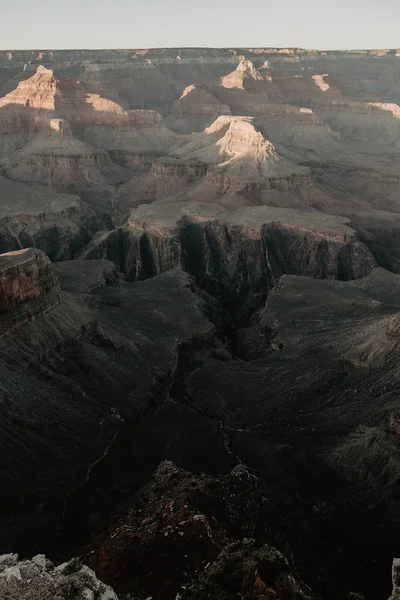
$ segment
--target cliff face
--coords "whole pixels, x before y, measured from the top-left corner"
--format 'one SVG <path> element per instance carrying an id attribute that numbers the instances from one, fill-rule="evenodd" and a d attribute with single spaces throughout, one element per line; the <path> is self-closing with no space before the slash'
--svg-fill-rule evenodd
<path id="1" fill-rule="evenodd" d="M 168 209 L 162 204 L 153 204 L 149 206 L 142 206 L 132 213 L 128 227 L 95 238 L 82 255 L 86 258 L 108 258 L 115 261 L 131 280 L 147 278 L 179 265 L 195 277 L 198 284 L 217 296 L 226 305 L 238 305 L 242 301 L 244 311 L 256 305 L 283 273 L 300 274 L 318 278 L 336 278 L 344 280 L 361 277 L 369 272 L 375 266 L 375 261 L 366 247 L 359 242 L 345 220 L 332 217 L 317 217 L 312 213 L 303 217 L 296 211 L 258 207 L 230 211 L 214 207 L 212 217 L 210 206 L 205 204 L 194 204 L 188 209 L 179 204 L 169 204 Z"/>
<path id="2" fill-rule="evenodd" d="M 108 154 L 103 150 L 92 147 L 74 138 L 67 123 L 59 119 L 50 119 L 50 129 L 48 133 L 35 136 L 24 148 L 13 155 L 6 166 L 5 175 L 10 179 L 27 183 L 39 185 L 48 185 L 61 191 L 74 193 L 112 189 L 115 184 L 125 181 L 129 178 L 129 173 L 119 166 L 113 164 Z"/>
<path id="3" fill-rule="evenodd" d="M 13 182 L 0 176 L 0 217 L 1 227 L 0 232 L 1 248 L 3 252 L 33 246 L 47 253 L 52 260 L 71 259 L 79 249 L 87 243 L 93 234 L 102 225 L 103 218 L 75 195 L 61 194 L 48 187 L 34 186 Z"/>
<path id="4" fill-rule="evenodd" d="M 217 98 L 207 91 L 192 84 L 186 87 L 180 98 L 175 101 L 171 113 L 166 120 L 168 126 L 179 133 L 189 133 L 192 131 L 202 131 L 221 115 L 230 115 L 231 113 L 229 106 L 220 102 Z"/>
<path id="5" fill-rule="evenodd" d="M 1 335 L 5 335 L 12 330 L 21 326 L 32 319 L 45 313 L 60 303 L 60 287 L 52 266 L 46 255 L 38 250 L 26 249 L 0 255 L 0 291 Z"/>
<path id="6" fill-rule="evenodd" d="M 372 231 L 379 210 L 396 214 L 397 206 L 390 186 L 377 179 L 397 176 L 399 121 L 399 61 L 395 51 L 324 52 L 295 49 L 188 49 L 113 50 L 109 51 L 33 51 L 0 55 L 2 72 L 11 74 L 0 91 L 0 171 L 10 179 L 35 185 L 47 185 L 59 191 L 77 193 L 101 211 L 113 213 L 115 225 L 123 225 L 137 205 L 157 201 L 213 202 L 228 207 L 263 205 L 310 209 L 369 220 L 367 231 Z M 364 184 L 373 171 L 377 199 L 373 201 Z M 345 183 L 350 167 L 353 173 L 349 188 Z M 373 233 L 372 249 L 381 243 Z M 398 250 L 391 264 L 398 264 Z M 336 180 L 328 174 L 336 169 Z"/>

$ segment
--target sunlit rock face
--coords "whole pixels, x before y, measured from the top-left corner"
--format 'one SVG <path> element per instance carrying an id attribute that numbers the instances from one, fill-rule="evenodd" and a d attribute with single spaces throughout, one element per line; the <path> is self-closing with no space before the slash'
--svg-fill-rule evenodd
<path id="1" fill-rule="evenodd" d="M 0 266 L 1 276 L 0 281 L 1 295 L 0 310 L 3 314 L 15 310 L 21 309 L 21 313 L 30 312 L 27 308 L 31 302 L 35 304 L 38 300 L 41 305 L 37 310 L 45 311 L 53 305 L 59 303 L 60 290 L 56 275 L 53 271 L 50 261 L 44 253 L 30 248 L 0 255 Z"/>

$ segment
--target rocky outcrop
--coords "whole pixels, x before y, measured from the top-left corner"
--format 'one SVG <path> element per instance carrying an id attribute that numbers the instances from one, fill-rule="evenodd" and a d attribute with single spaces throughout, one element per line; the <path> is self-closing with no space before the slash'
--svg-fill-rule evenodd
<path id="1" fill-rule="evenodd" d="M 257 86 L 257 82 L 263 82 L 264 79 L 260 72 L 255 69 L 251 61 L 242 56 L 240 57 L 238 65 L 235 71 L 226 76 L 221 78 L 220 82 L 222 87 L 227 88 L 234 88 L 245 89 L 245 87 L 251 87 L 252 89 Z"/>
<path id="2" fill-rule="evenodd" d="M 201 131 L 212 124 L 220 115 L 231 115 L 230 107 L 219 102 L 219 100 L 207 91 L 194 85 L 189 85 L 183 92 L 181 97 L 174 102 L 173 109 L 166 122 L 170 128 L 179 133 L 189 133 L 193 131 Z"/>
<path id="3" fill-rule="evenodd" d="M 126 181 L 129 177 L 129 173 L 119 166 L 114 164 L 105 150 L 92 147 L 73 137 L 67 123 L 59 119 L 51 119 L 50 124 L 51 130 L 46 134 L 37 135 L 21 150 L 13 154 L 5 170 L 6 176 L 13 180 L 36 185 L 48 185 L 61 191 L 73 193 L 91 192 L 101 190 L 112 190 L 114 185 Z"/>
<path id="4" fill-rule="evenodd" d="M 120 221 L 125 220 L 130 208 L 136 207 L 140 204 L 163 200 L 170 202 L 178 200 L 207 202 L 231 206 L 246 206 L 258 204 L 267 204 L 293 206 L 293 201 L 290 195 L 282 199 L 274 193 L 268 194 L 269 190 L 287 191 L 307 186 L 312 183 L 309 169 L 294 163 L 278 153 L 274 145 L 263 136 L 256 128 L 253 118 L 221 116 L 202 133 L 195 133 L 182 139 L 175 149 L 170 151 L 170 156 L 155 160 L 149 173 L 129 182 L 120 189 L 115 199 L 114 205 L 120 212 Z"/>
<path id="5" fill-rule="evenodd" d="M 129 227 L 108 234 L 98 235 L 81 255 L 86 258 L 109 258 L 117 263 L 129 279 L 135 280 L 149 277 L 179 265 L 196 277 L 198 284 L 218 296 L 223 302 L 235 304 L 242 302 L 244 311 L 247 301 L 252 305 L 271 289 L 272 282 L 284 273 L 303 274 L 317 278 L 332 277 L 346 279 L 363 276 L 371 270 L 376 263 L 367 249 L 359 242 L 345 220 L 310 212 L 306 216 L 296 211 L 263 207 L 228 210 L 215 205 L 199 204 L 170 204 L 154 203 L 134 210 L 129 220 Z"/>
<path id="6" fill-rule="evenodd" d="M 51 111 L 55 111 L 55 97 L 57 90 L 57 79 L 51 69 L 47 69 L 43 66 L 39 66 L 35 74 L 30 78 L 19 83 L 17 89 L 0 100 L 0 107 L 10 104 L 15 104 L 34 109 L 41 109 Z"/>
<path id="7" fill-rule="evenodd" d="M 65 261 L 54 263 L 53 267 L 63 290 L 75 293 L 86 293 L 99 287 L 115 285 L 120 282 L 121 275 L 114 262 L 103 260 L 94 260 L 90 262 L 78 259 L 73 261 Z"/>
<path id="8" fill-rule="evenodd" d="M 60 303 L 60 289 L 58 281 L 50 262 L 44 253 L 33 249 L 27 249 L 0 255 L 0 327 L 2 336 L 36 317 L 45 313 Z"/>
<path id="9" fill-rule="evenodd" d="M 393 560 L 392 569 L 392 595 L 389 600 L 397 600 L 400 596 L 400 561 L 397 557 Z"/>
<path id="10" fill-rule="evenodd" d="M 182 600 L 201 600 L 205 598 L 212 600 L 231 600 L 235 590 L 243 599 L 250 600 L 254 598 L 273 598 L 277 600 L 311 600 L 310 593 L 303 590 L 301 586 L 294 578 L 287 560 L 277 549 L 266 546 L 257 547 L 254 540 L 246 539 L 242 542 L 235 542 L 225 547 L 215 562 L 208 567 L 196 582 L 189 586 L 181 596 Z"/>
<path id="11" fill-rule="evenodd" d="M 17 554 L 0 555 L 0 595 L 9 600 L 40 600 L 46 598 L 53 598 L 59 600 L 86 600 L 90 598 L 98 598 L 98 600 L 118 600 L 116 595 L 111 588 L 98 580 L 94 572 L 87 567 L 80 564 L 78 560 L 72 560 L 55 567 L 45 556 L 40 554 L 35 556 L 30 560 L 19 560 Z"/>
<path id="12" fill-rule="evenodd" d="M 151 166 L 154 159 L 165 154 L 179 143 L 179 138 L 171 130 L 166 127 L 160 114 L 155 111 L 145 110 L 132 110 L 127 112 L 126 123 L 112 126 L 104 123 L 98 123 L 86 128 L 83 133 L 83 139 L 88 143 L 94 146 L 108 150 L 114 161 L 134 171 L 148 170 Z"/>
<path id="13" fill-rule="evenodd" d="M 33 246 L 45 252 L 53 260 L 69 260 L 89 241 L 93 234 L 106 220 L 92 209 L 77 196 L 57 192 L 48 187 L 32 186 L 11 181 L 0 176 L 0 251 L 5 252 L 21 248 Z"/>
<path id="14" fill-rule="evenodd" d="M 357 143 L 371 143 L 385 145 L 384 153 L 395 151 L 400 132 L 400 110 L 397 104 L 387 104 L 383 103 L 338 101 L 321 100 L 313 104 L 313 110 L 335 130 L 340 132 L 344 139 Z M 393 150 L 386 147 L 394 144 Z"/>
<path id="15" fill-rule="evenodd" d="M 97 93 L 104 97 L 110 97 L 118 102 L 124 103 L 131 109 L 151 109 L 156 110 L 165 115 L 169 113 L 174 101 L 181 93 L 185 86 L 169 75 L 164 73 L 149 59 L 139 55 L 135 56 L 130 55 L 127 60 L 107 61 L 98 60 L 88 61 L 84 66 L 84 73 L 81 74 L 80 79 L 87 86 L 90 91 Z"/>
<path id="16" fill-rule="evenodd" d="M 204 598 L 229 600 L 239 594 L 247 600 L 261 595 L 282 600 L 310 600 L 311 596 L 290 567 L 286 558 L 275 548 L 255 542 L 248 537 L 254 534 L 263 508 L 263 501 L 258 479 L 243 465 L 238 465 L 225 475 L 218 476 L 196 475 L 177 468 L 173 463 L 165 461 L 160 464 L 151 481 L 137 495 L 132 510 L 114 522 L 107 535 L 98 539 L 96 548 L 92 549 L 87 561 L 103 580 L 113 585 L 118 592 L 150 597 L 195 599 Z M 154 548 L 157 548 L 157 560 L 154 559 Z"/>
<path id="17" fill-rule="evenodd" d="M 39 130 L 46 126 L 46 118 L 62 118 L 68 121 L 75 132 L 79 131 L 84 127 L 99 122 L 111 126 L 120 125 L 128 121 L 127 110 L 118 104 L 97 94 L 90 93 L 81 82 L 68 79 L 59 79 L 52 69 L 47 69 L 43 66 L 39 66 L 33 76 L 19 83 L 16 89 L 0 99 L 0 109 L 14 107 L 23 118 L 31 123 L 32 128 Z"/>

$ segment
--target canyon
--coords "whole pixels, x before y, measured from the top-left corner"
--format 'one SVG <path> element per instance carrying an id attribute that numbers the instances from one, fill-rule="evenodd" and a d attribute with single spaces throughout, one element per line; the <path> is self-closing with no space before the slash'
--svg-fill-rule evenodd
<path id="1" fill-rule="evenodd" d="M 11 600 L 43 600 L 47 595 L 61 600 L 234 600 L 383 600 L 400 598 L 399 534 L 400 488 L 399 338 L 400 334 L 400 50 L 319 51 L 296 48 L 160 48 L 116 50 L 0 51 L 0 595 Z"/>

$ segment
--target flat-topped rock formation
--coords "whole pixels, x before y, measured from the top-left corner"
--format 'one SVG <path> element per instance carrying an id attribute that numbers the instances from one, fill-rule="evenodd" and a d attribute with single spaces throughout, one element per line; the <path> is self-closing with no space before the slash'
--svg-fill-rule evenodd
<path id="1" fill-rule="evenodd" d="M 76 293 L 88 292 L 96 288 L 110 285 L 114 285 L 120 281 L 121 274 L 118 271 L 116 265 L 112 261 L 104 260 L 95 260 L 89 261 L 77 259 L 73 261 L 62 261 L 54 264 L 54 269 L 63 290 Z"/>
<path id="2" fill-rule="evenodd" d="M 112 190 L 114 185 L 125 181 L 129 178 L 129 173 L 119 166 L 113 163 L 105 150 L 93 147 L 73 137 L 67 123 L 58 119 L 50 119 L 50 132 L 36 135 L 25 145 L 23 149 L 13 154 L 9 161 L 5 170 L 5 175 L 13 180 L 38 185 L 48 185 L 61 191 L 73 193 L 93 192 L 95 190 Z"/>
<path id="3" fill-rule="evenodd" d="M 17 249 L 23 247 L 34 246 L 46 252 L 52 260 L 71 259 L 79 248 L 85 245 L 100 225 L 101 219 L 94 211 L 77 196 L 57 192 L 48 187 L 36 186 L 30 186 L 12 181 L 0 176 L 0 249 L 4 252 Z"/>
<path id="4" fill-rule="evenodd" d="M 57 277 L 47 256 L 41 251 L 30 248 L 0 255 L 0 335 L 4 335 L 34 318 L 47 312 L 60 303 L 60 289 Z"/>
<path id="5" fill-rule="evenodd" d="M 162 117 L 158 112 L 149 110 L 132 110 L 127 112 L 126 122 L 121 125 L 110 126 L 102 123 L 94 124 L 86 128 L 83 133 L 83 139 L 94 146 L 106 149 L 115 162 L 133 171 L 146 171 L 150 168 L 154 159 L 165 154 L 179 143 L 179 138 L 165 125 Z"/>
<path id="6" fill-rule="evenodd" d="M 120 213 L 120 218 L 124 219 L 129 208 L 134 207 L 141 203 L 162 200 L 170 202 L 175 200 L 210 202 L 231 206 L 242 206 L 269 203 L 264 195 L 275 189 L 285 191 L 298 187 L 306 187 L 312 184 L 309 169 L 299 165 L 278 154 L 273 144 L 256 129 L 254 119 L 246 117 L 219 116 L 204 132 L 183 136 L 177 140 L 176 149 L 170 149 L 170 156 L 155 159 L 149 172 L 137 179 L 133 179 L 120 188 L 113 205 Z M 279 204 L 279 199 L 271 198 L 270 204 Z M 293 204 L 289 197 L 286 201 L 288 207 Z M 285 205 L 285 199 L 280 203 Z M 276 195 L 273 191 L 271 197 Z"/>
<path id="7" fill-rule="evenodd" d="M 179 265 L 195 277 L 198 285 L 217 295 L 220 300 L 234 306 L 241 304 L 244 313 L 273 287 L 273 282 L 284 273 L 304 274 L 316 278 L 332 277 L 343 279 L 363 276 L 375 266 L 375 260 L 367 248 L 358 240 L 347 219 L 323 215 L 315 211 L 304 212 L 263 206 L 229 209 L 213 203 L 155 203 L 140 206 L 133 211 L 126 227 L 95 236 L 81 256 L 85 258 L 107 258 L 115 261 L 128 278 L 133 280 L 150 277 Z"/>

